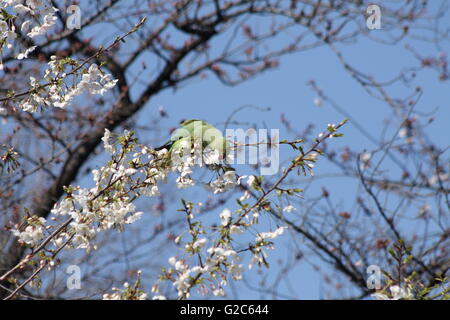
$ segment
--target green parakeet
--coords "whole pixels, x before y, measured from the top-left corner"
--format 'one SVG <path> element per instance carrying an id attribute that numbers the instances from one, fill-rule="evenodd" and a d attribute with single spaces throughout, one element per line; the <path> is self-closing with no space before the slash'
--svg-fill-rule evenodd
<path id="1" fill-rule="evenodd" d="M 197 145 L 201 143 L 202 151 L 209 150 L 217 151 L 220 161 L 225 160 L 230 149 L 228 141 L 223 136 L 219 130 L 207 122 L 202 120 L 194 119 L 182 121 L 180 128 L 179 128 L 174 131 L 169 141 L 161 147 L 155 148 L 155 150 L 167 149 L 169 153 L 182 151 L 187 146 L 192 147 L 194 143 Z M 235 170 L 230 167 L 226 166 L 219 166 L 224 170 Z"/>

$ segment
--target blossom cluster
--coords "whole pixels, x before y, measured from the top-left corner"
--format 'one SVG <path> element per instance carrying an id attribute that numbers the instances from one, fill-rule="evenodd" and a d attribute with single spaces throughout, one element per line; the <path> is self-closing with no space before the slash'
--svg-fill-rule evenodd
<path id="1" fill-rule="evenodd" d="M 155 151 L 145 146 L 138 146 L 132 132 L 126 131 L 122 137 L 116 137 L 106 128 L 103 140 L 105 150 L 111 155 L 112 160 L 106 165 L 92 171 L 94 186 L 90 188 L 82 188 L 78 186 L 66 188 L 66 196 L 54 206 L 51 211 L 54 221 L 58 221 L 63 217 L 67 217 L 70 221 L 65 229 L 52 239 L 53 244 L 58 248 L 65 243 L 68 247 L 90 249 L 95 248 L 92 243 L 98 233 L 113 228 L 122 229 L 124 225 L 133 223 L 141 217 L 143 212 L 137 211 L 133 201 L 133 195 L 156 196 L 160 194 L 158 186 L 158 182 L 165 181 L 171 172 L 178 172 L 177 184 L 180 189 L 186 187 L 186 180 L 192 181 L 189 185 L 195 184 L 189 175 L 192 171 L 194 166 L 200 163 L 198 149 L 193 148 L 188 154 L 181 154 L 186 151 L 175 151 L 176 155 L 170 155 L 166 149 Z M 22 242 L 32 247 L 38 245 L 39 241 L 44 237 L 45 231 L 42 226 L 47 222 L 40 220 L 40 225 L 34 222 L 29 224 L 20 231 L 16 228 L 15 232 Z M 233 171 L 227 171 L 223 176 L 219 176 L 218 181 L 222 181 L 221 185 L 216 187 L 223 191 L 237 185 L 238 181 Z M 181 162 L 176 159 L 186 158 L 187 162 Z"/>
<path id="2" fill-rule="evenodd" d="M 210 230 L 194 217 L 194 203 L 183 201 L 185 208 L 191 240 L 184 243 L 184 258 L 170 257 L 169 262 L 170 268 L 164 269 L 159 281 L 171 281 L 180 299 L 190 298 L 193 287 L 200 286 L 202 291 L 218 296 L 223 296 L 229 280 L 239 280 L 243 278 L 244 266 L 242 252 L 251 252 L 248 264 L 248 269 L 252 269 L 254 265 L 262 266 L 267 264 L 267 249 L 274 249 L 273 240 L 283 234 L 285 227 L 280 227 L 272 231 L 259 232 L 245 248 L 238 250 L 232 245 L 232 239 L 240 235 L 244 235 L 249 228 L 256 229 L 262 207 L 248 208 L 245 202 L 250 199 L 250 192 L 246 189 L 243 195 L 238 199 L 243 206 L 235 211 L 225 208 L 218 216 L 220 222 Z M 194 180 L 191 176 L 195 166 L 216 164 L 217 158 L 212 162 L 205 161 L 205 154 L 195 141 L 186 140 L 180 148 L 156 151 L 145 147 L 138 151 L 133 153 L 132 159 L 128 162 L 135 166 L 130 168 L 121 167 L 112 174 L 118 174 L 111 179 L 111 174 L 106 175 L 108 181 L 115 180 L 122 176 L 132 177 L 141 174 L 145 174 L 145 178 L 141 179 L 142 183 L 133 190 L 139 194 L 153 196 L 159 194 L 158 182 L 165 181 L 171 172 L 177 174 L 176 183 L 179 188 L 186 188 L 195 184 Z M 245 188 L 256 190 L 260 190 L 260 178 L 253 176 L 238 176 L 234 170 L 226 170 L 210 183 L 207 189 L 215 194 L 225 192 L 232 189 L 246 181 Z M 121 154 L 116 141 L 124 141 L 122 136 L 118 138 L 107 129 L 103 138 L 105 150 L 112 155 Z M 154 299 L 165 299 L 165 295 L 160 292 L 158 283 L 153 287 Z M 117 290 L 104 298 L 120 298 L 121 294 Z M 97 182 L 105 169 L 94 172 Z M 180 244 L 183 239 L 180 235 L 175 242 Z M 140 160 L 143 156 L 148 156 L 145 163 Z M 196 262 L 194 258 L 202 256 L 201 260 Z M 130 134 L 126 132 L 125 137 Z M 207 150 L 208 155 L 212 154 Z"/>
<path id="3" fill-rule="evenodd" d="M 56 14 L 58 10 L 51 5 L 50 2 L 39 0 L 8 0 L 0 2 L 0 9 L 2 9 L 2 13 L 0 16 L 0 52 L 3 53 L 5 49 L 11 52 L 17 48 L 20 48 L 20 44 L 24 41 L 15 41 L 23 36 L 31 38 L 46 34 L 55 24 L 57 19 Z M 20 60 L 26 58 L 37 46 L 30 47 L 21 49 L 22 52 L 15 53 L 15 57 Z M 17 16 L 24 18 L 18 31 L 13 21 Z M 0 62 L 0 69 L 3 69 L 3 64 Z"/>
<path id="4" fill-rule="evenodd" d="M 225 295 L 225 289 L 229 280 L 242 280 L 244 269 L 244 259 L 249 257 L 248 270 L 256 266 L 267 266 L 268 250 L 274 249 L 274 240 L 284 233 L 286 226 L 278 226 L 273 230 L 260 232 L 259 218 L 262 213 L 274 210 L 268 197 L 269 193 L 265 188 L 262 177 L 254 176 L 238 176 L 232 168 L 220 165 L 218 156 L 211 157 L 212 151 L 204 152 L 198 142 L 184 139 L 182 147 L 157 150 L 139 144 L 132 131 L 125 130 L 120 137 L 106 129 L 102 139 L 104 148 L 111 158 L 105 165 L 92 171 L 94 186 L 89 188 L 75 186 L 65 187 L 66 196 L 53 206 L 51 220 L 60 224 L 49 224 L 45 219 L 33 216 L 28 218 L 25 223 L 12 230 L 22 243 L 34 248 L 51 243 L 55 249 L 45 248 L 54 254 L 65 248 L 96 250 L 95 239 L 98 233 L 113 229 L 122 230 L 126 225 L 134 223 L 141 218 L 143 212 L 137 210 L 133 201 L 141 196 L 158 196 L 160 183 L 166 182 L 170 174 L 177 174 L 176 183 L 179 189 L 195 185 L 195 180 L 192 176 L 194 168 L 204 166 L 217 174 L 217 178 L 209 183 L 208 189 L 214 194 L 226 192 L 239 186 L 243 193 L 237 200 L 239 206 L 236 210 L 223 209 L 218 216 L 218 222 L 206 227 L 194 214 L 195 204 L 189 201 L 182 201 L 186 215 L 189 239 L 183 239 L 181 235 L 176 238 L 175 243 L 180 244 L 184 241 L 182 257 L 175 256 L 169 259 L 170 268 L 163 270 L 158 283 L 153 286 L 154 299 L 164 299 L 165 295 L 159 291 L 159 281 L 171 281 L 180 299 L 190 298 L 193 287 L 198 287 L 201 292 L 221 296 Z M 287 170 L 287 174 L 297 167 L 301 167 L 306 175 L 306 170 L 311 170 L 319 153 L 311 150 L 294 159 Z M 103 299 L 144 299 L 148 297 L 144 294 L 134 295 L 137 290 L 131 290 L 129 285 L 125 284 L 123 289 L 113 289 L 112 293 L 104 295 Z M 279 195 L 298 193 L 302 189 L 284 189 L 279 186 L 281 180 L 270 189 Z M 289 213 L 297 209 L 289 204 L 283 208 L 275 205 L 278 214 Z M 47 256 L 49 268 L 55 265 L 51 263 L 53 258 Z M 256 199 L 254 204 L 247 203 L 252 197 Z M 247 243 L 239 248 L 236 243 Z"/>
<path id="5" fill-rule="evenodd" d="M 130 283 L 126 282 L 123 284 L 123 288 L 119 288 L 113 287 L 112 289 L 113 293 L 107 293 L 103 294 L 103 300 L 147 300 L 147 294 L 142 290 L 141 285 L 141 273 L 140 269 L 137 273 L 138 278 L 132 286 Z"/>
<path id="6" fill-rule="evenodd" d="M 30 75 L 29 88 L 19 94 L 11 90 L 3 99 L 17 100 L 18 109 L 29 112 L 35 112 L 41 107 L 49 106 L 63 108 L 69 105 L 75 97 L 85 93 L 102 95 L 116 85 L 117 80 L 113 79 L 110 74 L 106 74 L 94 63 L 87 66 L 87 60 L 82 64 L 75 60 L 68 57 L 61 57 L 51 56 L 48 66 L 41 81 Z M 38 47 L 34 44 L 24 49 L 20 45 L 26 41 L 15 41 L 24 37 L 30 37 L 30 43 L 35 43 L 34 38 L 47 33 L 55 24 L 57 19 L 56 15 L 57 9 L 52 6 L 50 2 L 39 0 L 29 0 L 23 1 L 9 0 L 0 2 L 0 71 L 4 68 L 1 57 L 6 53 L 18 60 L 26 59 Z M 17 30 L 15 22 L 19 16 L 23 21 Z M 6 114 L 6 108 L 0 107 L 0 114 Z M 17 47 L 22 49 L 17 53 Z"/>
<path id="7" fill-rule="evenodd" d="M 132 162 L 126 161 L 125 153 L 133 146 L 134 141 L 132 132 L 126 132 L 117 150 L 121 153 L 106 165 L 92 172 L 95 185 L 91 188 L 71 187 L 66 188 L 66 196 L 51 209 L 52 221 L 59 221 L 62 216 L 68 222 L 67 227 L 51 239 L 56 248 L 64 245 L 74 248 L 95 249 L 92 242 L 98 232 L 114 228 L 122 229 L 124 225 L 133 223 L 141 217 L 142 213 L 136 210 L 130 193 L 156 186 L 153 173 L 144 183 L 134 181 L 130 178 L 139 171 L 133 167 L 137 165 L 138 160 L 137 155 Z M 35 217 L 27 222 L 27 226 L 14 231 L 21 241 L 32 247 L 36 246 L 45 235 L 45 231 L 49 232 L 56 226 L 41 227 L 46 221 L 42 218 L 37 219 Z"/>
<path id="8" fill-rule="evenodd" d="M 46 219 L 42 217 L 37 217 L 33 216 L 26 219 L 26 226 L 22 232 L 20 228 L 12 230 L 13 234 L 17 237 L 19 242 L 32 246 L 35 246 L 41 242 L 45 235 L 45 229 Z"/>
<path id="9" fill-rule="evenodd" d="M 371 295 L 374 297 L 378 300 L 393 300 L 408 299 L 412 299 L 413 295 L 410 289 L 411 288 L 406 288 L 406 289 L 402 287 L 397 285 L 394 285 L 389 287 L 390 295 L 387 295 L 383 293 L 379 292 L 377 292 Z"/>
<path id="10" fill-rule="evenodd" d="M 191 227 L 189 233 L 193 239 L 185 244 L 187 256 L 183 258 L 171 257 L 169 261 L 170 268 L 164 269 L 160 281 L 171 281 L 180 299 L 186 299 L 190 297 L 192 288 L 199 284 L 203 293 L 210 293 L 216 296 L 224 296 L 229 277 L 234 281 L 242 279 L 245 269 L 241 252 L 251 252 L 251 257 L 247 269 L 252 269 L 255 264 L 260 266 L 267 265 L 266 261 L 268 256 L 267 249 L 274 249 L 273 240 L 283 234 L 285 227 L 280 227 L 271 232 L 260 232 L 246 247 L 239 250 L 235 249 L 231 242 L 239 235 L 244 234 L 247 229 L 257 227 L 258 221 L 250 212 L 252 210 L 239 209 L 234 212 L 226 208 L 219 214 L 220 224 L 215 227 L 215 232 L 208 231 L 198 222 L 193 222 L 192 205 L 186 205 L 187 218 Z M 153 291 L 158 299 L 164 297 L 159 291 L 159 284 L 156 284 Z M 201 257 L 198 263 L 194 262 L 196 257 Z M 205 233 L 209 234 L 208 238 L 200 236 Z M 259 210 L 255 208 L 254 213 Z M 177 239 L 178 244 L 181 239 Z"/>
<path id="11" fill-rule="evenodd" d="M 82 74 L 81 81 L 67 91 L 56 85 L 50 86 L 49 91 L 51 100 L 54 107 L 64 108 L 71 103 L 75 96 L 79 96 L 85 92 L 87 92 L 93 95 L 99 94 L 102 95 L 107 91 L 113 88 L 118 81 L 112 78 L 110 74 L 104 74 L 95 63 L 93 64 Z M 59 75 L 62 79 L 65 75 L 65 74 L 60 75 L 55 56 L 52 56 L 49 65 L 49 69 L 47 69 L 45 76 L 48 77 L 52 72 L 56 79 Z"/>
<path id="12" fill-rule="evenodd" d="M 94 95 L 98 94 L 102 95 L 107 91 L 113 88 L 118 81 L 112 78 L 110 74 L 104 74 L 96 64 L 92 64 L 86 69 L 80 69 L 79 74 L 77 72 L 67 71 L 67 66 L 77 66 L 77 62 L 69 58 L 60 59 L 53 55 L 49 61 L 47 70 L 45 71 L 44 78 L 46 82 L 39 82 L 35 77 L 30 77 L 30 94 L 25 98 L 20 101 L 19 106 L 23 111 L 32 112 L 37 111 L 39 106 L 50 106 L 58 108 L 63 108 L 69 105 L 75 97 L 87 93 Z M 69 87 L 64 84 L 63 80 L 68 77 L 68 73 L 73 75 L 75 84 Z M 75 80 L 81 76 L 81 80 L 78 82 Z M 46 90 L 42 89 L 46 86 Z"/>

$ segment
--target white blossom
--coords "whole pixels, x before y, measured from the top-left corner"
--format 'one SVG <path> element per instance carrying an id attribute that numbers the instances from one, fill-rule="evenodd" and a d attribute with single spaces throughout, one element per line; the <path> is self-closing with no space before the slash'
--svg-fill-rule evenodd
<path id="1" fill-rule="evenodd" d="M 123 289 L 119 289 L 114 287 L 112 289 L 113 293 L 107 293 L 102 296 L 103 300 L 122 300 L 129 299 L 142 300 L 146 300 L 148 297 L 146 293 L 141 291 L 142 290 L 136 290 L 135 288 L 131 288 L 129 283 L 125 282 L 123 285 Z M 130 296 L 130 289 L 132 293 L 133 292 L 132 296 Z M 140 276 L 139 272 L 138 275 Z"/>
<path id="2" fill-rule="evenodd" d="M 43 18 L 43 22 L 40 24 L 31 29 L 32 30 L 26 34 L 31 38 L 41 35 L 45 34 L 49 29 L 51 29 L 56 22 L 57 18 L 55 14 L 55 13 L 59 10 L 53 7 L 51 7 L 46 9 L 42 10 Z"/>
<path id="3" fill-rule="evenodd" d="M 43 217 L 39 218 L 40 224 L 38 225 L 28 225 L 25 229 L 24 231 L 14 230 L 13 229 L 13 234 L 18 237 L 20 242 L 25 243 L 33 247 L 40 243 L 40 242 L 44 237 L 44 225 L 46 221 Z"/>
<path id="4" fill-rule="evenodd" d="M 413 295 L 410 289 L 406 289 L 396 285 L 389 287 L 390 293 L 391 291 L 392 298 L 390 298 L 386 295 L 381 293 L 375 293 L 371 295 L 376 298 L 378 300 L 391 300 L 408 299 L 413 298 Z"/>
<path id="5" fill-rule="evenodd" d="M 193 246 L 192 244 L 193 249 L 201 248 L 206 244 L 207 240 L 206 238 L 200 238 L 202 239 L 197 239 L 193 244 Z"/>
<path id="6" fill-rule="evenodd" d="M 293 206 L 289 204 L 290 205 L 288 205 L 285 207 L 283 209 L 284 212 L 288 212 L 289 213 L 293 211 L 296 211 L 296 208 Z"/>
<path id="7" fill-rule="evenodd" d="M 229 221 L 230 223 L 231 215 L 231 211 L 228 209 L 224 209 L 220 214 L 221 224 L 224 226 L 228 225 Z"/>
<path id="8" fill-rule="evenodd" d="M 440 172 L 439 175 L 434 174 L 429 178 L 428 182 L 430 185 L 434 185 L 435 184 L 439 182 L 437 181 L 441 181 L 443 182 L 448 181 L 449 177 L 449 175 L 443 172 Z"/>
<path id="9" fill-rule="evenodd" d="M 223 288 L 218 288 L 212 291 L 212 292 L 214 296 L 225 296 L 225 292 L 224 292 Z"/>
<path id="10" fill-rule="evenodd" d="M 234 170 L 230 170 L 225 172 L 222 176 L 220 176 L 209 184 L 209 188 L 214 194 L 221 193 L 222 193 L 229 190 L 233 188 L 238 184 L 237 180 L 236 175 Z"/>
<path id="11" fill-rule="evenodd" d="M 230 272 L 234 280 L 241 280 L 242 278 L 242 272 L 243 274 L 244 269 L 242 264 L 232 264 L 230 268 Z"/>
<path id="12" fill-rule="evenodd" d="M 27 58 L 29 54 L 35 50 L 36 46 L 31 46 L 31 47 L 27 49 L 22 53 L 18 54 L 17 59 L 20 60 Z"/>
<path id="13" fill-rule="evenodd" d="M 105 127 L 105 131 L 104 135 L 101 140 L 103 141 L 105 150 L 106 151 L 110 154 L 114 154 L 115 152 L 115 148 L 112 144 L 112 136 L 111 131 L 106 128 Z"/>
<path id="14" fill-rule="evenodd" d="M 92 94 L 98 94 L 102 95 L 108 90 L 114 87 L 118 80 L 111 79 L 111 75 L 102 73 L 96 64 L 92 64 L 89 68 L 87 73 L 83 74 L 82 79 L 75 89 L 76 93 L 79 94 L 85 91 L 89 91 Z"/>
<path id="15" fill-rule="evenodd" d="M 286 227 L 280 227 L 275 230 L 276 231 L 271 232 L 267 232 L 259 233 L 256 238 L 256 242 L 260 242 L 269 239 L 274 239 L 284 233 L 284 229 L 286 229 Z"/>
<path id="16" fill-rule="evenodd" d="M 141 189 L 141 193 L 146 196 L 153 197 L 151 196 L 156 196 L 160 195 L 160 193 L 158 188 L 155 184 L 154 186 L 151 186 Z"/>
<path id="17" fill-rule="evenodd" d="M 242 234 L 244 232 L 241 227 L 234 225 L 233 224 L 230 228 L 230 234 Z"/>
<path id="18" fill-rule="evenodd" d="M 172 256 L 174 257 L 170 257 L 168 260 L 169 264 L 174 265 L 175 265 L 175 264 L 177 261 L 176 257 Z"/>
<path id="19" fill-rule="evenodd" d="M 360 167 L 362 170 L 368 169 L 370 166 L 370 161 L 372 157 L 372 153 L 368 152 L 364 152 L 360 154 L 360 158 L 361 162 Z"/>
<path id="20" fill-rule="evenodd" d="M 222 155 L 219 151 L 218 149 L 214 149 L 206 147 L 204 151 L 203 149 L 203 160 L 205 164 L 210 165 L 214 164 L 218 164 L 220 163 L 222 159 Z"/>
<path id="21" fill-rule="evenodd" d="M 177 289 L 179 298 L 180 297 L 184 297 L 183 296 L 187 298 L 189 297 L 189 290 L 191 286 L 189 275 L 190 275 L 190 270 L 186 270 L 186 271 L 179 274 L 178 275 L 178 279 L 173 282 L 173 286 Z"/>
<path id="22" fill-rule="evenodd" d="M 176 179 L 177 186 L 180 190 L 181 189 L 187 188 L 196 184 L 195 183 L 190 177 L 186 176 L 181 176 Z"/>

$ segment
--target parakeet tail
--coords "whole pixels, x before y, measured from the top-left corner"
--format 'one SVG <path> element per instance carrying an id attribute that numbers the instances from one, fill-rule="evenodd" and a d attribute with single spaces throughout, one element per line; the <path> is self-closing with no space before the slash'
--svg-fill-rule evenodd
<path id="1" fill-rule="evenodd" d="M 171 146 L 172 146 L 174 142 L 173 141 L 169 141 L 163 145 L 159 147 L 154 148 L 155 151 L 159 151 L 163 149 L 165 149 L 169 150 Z"/>

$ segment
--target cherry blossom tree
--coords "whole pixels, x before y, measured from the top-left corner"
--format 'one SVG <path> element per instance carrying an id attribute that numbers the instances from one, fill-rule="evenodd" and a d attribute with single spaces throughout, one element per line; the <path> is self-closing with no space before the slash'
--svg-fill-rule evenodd
<path id="1" fill-rule="evenodd" d="M 353 66 L 340 48 L 362 38 L 395 46 L 406 38 L 419 38 L 426 43 L 440 43 L 448 37 L 448 31 L 435 26 L 447 10 L 443 5 L 434 16 L 430 1 L 401 1 L 382 5 L 384 37 L 375 38 L 368 27 L 369 1 L 175 0 L 137 1 L 92 1 L 76 3 L 38 0 L 10 0 L 0 3 L 0 133 L 0 200 L 2 231 L 0 235 L 0 295 L 6 299 L 67 298 L 152 299 L 228 296 L 231 282 L 252 288 L 245 280 L 249 273 L 279 273 L 272 284 L 265 283 L 253 289 L 276 298 L 287 297 L 277 290 L 279 279 L 286 276 L 300 261 L 313 259 L 315 269 L 343 298 L 364 298 L 373 294 L 378 299 L 411 299 L 448 298 L 449 240 L 449 175 L 448 147 L 435 144 L 426 129 L 433 120 L 414 111 L 426 92 L 419 86 L 411 90 L 408 86 L 422 70 L 434 70 L 441 81 L 448 81 L 447 56 L 442 52 L 434 58 L 408 47 L 419 63 L 385 82 Z M 331 48 L 343 69 L 367 92 L 368 99 L 379 99 L 392 113 L 382 132 L 394 132 L 390 137 L 375 138 L 315 81 L 309 83 L 317 106 L 326 105 L 342 114 L 342 123 L 313 124 L 302 131 L 281 113 L 280 122 L 290 136 L 256 142 L 258 148 L 279 147 L 287 150 L 276 175 L 265 176 L 257 172 L 268 163 L 258 162 L 243 169 L 226 170 L 200 144 L 190 140 L 176 152 L 157 148 L 152 136 L 158 133 L 158 119 L 169 116 L 163 107 L 146 128 L 139 125 L 137 116 L 149 108 L 155 97 L 168 90 L 187 90 L 188 83 L 216 78 L 225 86 L 236 86 L 277 67 L 283 57 L 321 47 Z M 335 192 L 324 183 L 320 197 L 310 196 L 307 186 L 320 184 L 321 175 L 315 175 L 316 167 L 331 165 L 344 178 L 354 180 L 360 191 L 354 195 L 354 212 L 343 210 L 329 196 Z M 377 145 L 371 150 L 335 147 L 333 141 L 345 141 L 344 131 L 350 125 Z M 269 264 L 277 237 L 291 237 L 297 248 L 278 270 Z M 66 274 L 57 271 L 74 265 L 86 267 L 73 291 Z M 381 265 L 385 280 L 372 287 L 367 269 Z M 404 84 L 409 91 L 401 97 L 391 88 Z M 124 233 L 131 241 L 127 248 L 118 252 Z M 166 210 L 166 202 L 178 202 L 178 212 Z M 230 142 L 234 151 L 255 145 Z M 108 267 L 126 259 L 126 270 Z M 338 291 L 344 286 L 350 287 L 351 296 Z M 162 260 L 164 249 L 174 253 Z M 229 125 L 237 110 L 230 110 Z M 158 213 L 158 222 L 150 213 Z M 411 219 L 416 225 L 411 232 Z M 319 135 L 312 127 L 319 126 Z"/>

